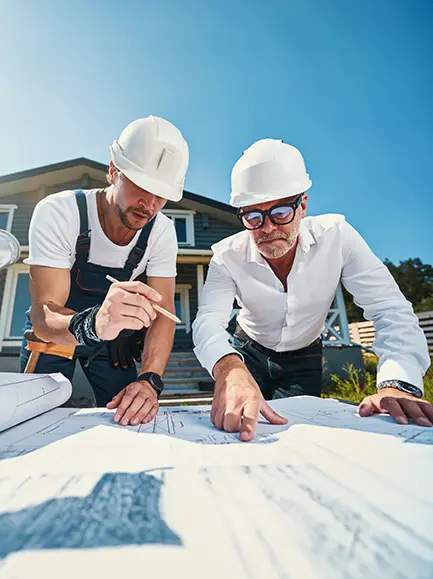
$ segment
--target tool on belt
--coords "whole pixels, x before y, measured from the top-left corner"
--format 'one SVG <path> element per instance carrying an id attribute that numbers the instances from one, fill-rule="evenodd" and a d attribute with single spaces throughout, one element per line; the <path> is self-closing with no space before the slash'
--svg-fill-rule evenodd
<path id="1" fill-rule="evenodd" d="M 33 330 L 30 329 L 25 331 L 24 336 L 27 341 L 26 350 L 30 351 L 30 355 L 24 371 L 26 373 L 34 373 L 40 354 L 50 354 L 69 359 L 73 358 L 75 350 L 75 346 L 69 346 L 61 345 L 50 342 L 45 342 L 36 336 Z"/>

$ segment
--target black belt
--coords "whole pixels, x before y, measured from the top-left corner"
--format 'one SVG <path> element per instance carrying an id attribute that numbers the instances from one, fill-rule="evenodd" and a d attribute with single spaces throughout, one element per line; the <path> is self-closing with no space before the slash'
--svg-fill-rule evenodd
<path id="1" fill-rule="evenodd" d="M 272 349 L 265 347 L 249 337 L 243 329 L 237 324 L 234 336 L 240 339 L 244 339 L 249 341 L 254 347 L 268 356 L 277 357 L 277 358 L 286 357 L 296 356 L 306 354 L 322 345 L 322 341 L 321 338 L 318 338 L 309 345 L 305 347 L 298 350 L 290 351 L 286 351 L 278 352 Z"/>

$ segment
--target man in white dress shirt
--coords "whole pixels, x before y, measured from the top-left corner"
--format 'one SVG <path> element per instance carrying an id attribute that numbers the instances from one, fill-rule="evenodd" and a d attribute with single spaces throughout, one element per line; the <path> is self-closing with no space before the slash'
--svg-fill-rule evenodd
<path id="1" fill-rule="evenodd" d="M 239 433 L 242 441 L 252 440 L 260 412 L 270 423 L 281 424 L 286 421 L 265 402 L 275 396 L 310 395 L 320 396 L 322 385 L 322 356 L 321 333 L 339 282 L 352 294 L 368 320 L 373 320 L 376 332 L 375 351 L 379 358 L 377 380 L 378 392 L 361 403 L 359 410 L 361 417 L 387 411 L 398 423 L 407 423 L 408 416 L 421 426 L 432 426 L 433 406 L 423 399 L 423 377 L 430 364 L 426 340 L 410 303 L 405 299 L 385 265 L 374 255 L 358 232 L 340 214 L 306 217 L 307 191 L 312 185 L 299 150 L 281 141 L 266 139 L 254 143 L 236 163 L 232 173 L 231 205 L 238 208 L 238 215 L 245 230 L 215 244 L 206 282 L 202 291 L 200 308 L 193 326 L 195 353 L 201 363 L 215 379 L 215 392 L 212 409 L 212 421 L 218 428 Z M 240 307 L 233 348 L 226 330 L 235 297 Z"/>

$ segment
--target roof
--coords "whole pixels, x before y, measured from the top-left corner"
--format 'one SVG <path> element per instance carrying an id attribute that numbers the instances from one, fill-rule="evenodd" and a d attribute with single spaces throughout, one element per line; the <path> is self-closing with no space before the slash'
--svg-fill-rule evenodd
<path id="1" fill-rule="evenodd" d="M 83 157 L 73 159 L 64 161 L 31 169 L 13 173 L 0 176 L 0 185 L 32 178 L 80 166 L 88 167 L 105 173 L 108 171 L 108 165 Z M 227 212 L 232 214 L 236 214 L 236 209 L 225 203 L 205 197 L 201 195 L 184 190 L 184 198 L 196 203 L 207 205 L 216 209 Z"/>

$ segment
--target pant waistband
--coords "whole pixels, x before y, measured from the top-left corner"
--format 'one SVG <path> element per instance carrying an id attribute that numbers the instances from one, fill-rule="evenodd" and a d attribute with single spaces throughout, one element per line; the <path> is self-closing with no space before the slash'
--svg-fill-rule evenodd
<path id="1" fill-rule="evenodd" d="M 294 350 L 278 352 L 272 349 L 263 346 L 255 340 L 251 339 L 241 327 L 237 324 L 234 336 L 239 338 L 247 340 L 258 350 L 269 356 L 276 358 L 289 357 L 294 355 L 298 355 L 307 354 L 310 350 L 314 350 L 322 346 L 322 342 L 321 338 L 318 338 L 311 343 L 307 346 L 298 350 Z"/>

